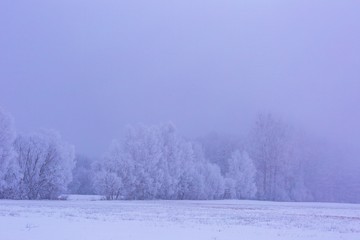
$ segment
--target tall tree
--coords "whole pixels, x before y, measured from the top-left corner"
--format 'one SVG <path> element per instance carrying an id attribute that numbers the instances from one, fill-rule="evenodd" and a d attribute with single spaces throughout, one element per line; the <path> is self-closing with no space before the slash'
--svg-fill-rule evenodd
<path id="1" fill-rule="evenodd" d="M 75 166 L 73 170 L 72 175 L 73 175 L 72 180 L 69 184 L 68 189 L 69 187 L 69 192 L 73 194 L 94 194 L 95 192 L 93 184 L 94 178 L 93 170 L 92 168 L 93 160 L 90 158 L 83 155 L 76 155 L 75 160 Z"/>
<path id="2" fill-rule="evenodd" d="M 295 196 L 291 192 L 294 188 L 295 182 L 300 179 L 294 176 L 294 166 L 298 166 L 298 164 L 301 159 L 294 155 L 296 146 L 294 143 L 293 137 L 291 129 L 288 125 L 277 119 L 270 114 L 260 114 L 257 119 L 254 127 L 252 131 L 248 148 L 251 157 L 255 162 L 257 170 L 257 181 L 258 199 L 274 200 L 292 200 L 292 196 Z"/>
<path id="3" fill-rule="evenodd" d="M 13 127 L 13 122 L 11 116 L 6 113 L 0 109 L 0 198 L 13 198 L 16 191 L 17 181 L 16 177 L 17 169 L 15 163 L 15 153 L 13 147 L 13 143 L 15 139 L 15 131 Z"/>

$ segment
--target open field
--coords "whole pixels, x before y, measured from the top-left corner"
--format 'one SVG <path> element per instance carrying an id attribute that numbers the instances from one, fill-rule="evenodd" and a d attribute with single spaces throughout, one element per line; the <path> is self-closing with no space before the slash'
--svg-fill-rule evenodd
<path id="1" fill-rule="evenodd" d="M 360 239 L 360 205 L 356 204 L 310 203 L 281 203 L 254 201 L 238 201 L 234 200 L 212 201 L 91 201 L 83 198 L 79 200 L 57 201 L 28 201 L 0 200 L 0 240 L 21 240 L 25 239 L 48 240 L 56 240 L 75 239 L 88 240 L 99 239 L 103 240 L 118 239 L 198 239 L 220 240 L 227 239 L 313 239 L 325 240 L 336 239 Z"/>

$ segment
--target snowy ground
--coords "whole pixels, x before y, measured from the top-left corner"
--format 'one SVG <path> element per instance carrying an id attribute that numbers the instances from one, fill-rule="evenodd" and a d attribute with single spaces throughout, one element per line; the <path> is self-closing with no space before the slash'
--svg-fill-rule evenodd
<path id="1" fill-rule="evenodd" d="M 317 239 L 321 240 L 342 239 L 360 239 L 360 205 L 350 204 L 306 203 L 280 203 L 253 201 L 115 201 L 100 201 L 94 196 L 89 198 L 72 197 L 67 201 L 24 201 L 0 200 L 0 240 L 19 240 L 26 239 L 47 240 L 70 239 L 79 240 L 142 239 L 170 240 L 182 239 L 210 240 L 267 239 Z"/>

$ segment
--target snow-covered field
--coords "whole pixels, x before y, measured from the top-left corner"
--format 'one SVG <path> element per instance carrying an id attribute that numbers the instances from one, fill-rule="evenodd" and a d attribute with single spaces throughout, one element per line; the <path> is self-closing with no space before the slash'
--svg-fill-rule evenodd
<path id="1" fill-rule="evenodd" d="M 97 197 L 84 198 L 80 197 L 70 197 L 68 201 L 32 201 L 0 200 L 0 240 L 19 240 L 26 239 L 47 240 L 70 239 L 79 240 L 142 239 L 170 240 L 181 239 L 200 239 L 218 240 L 227 239 L 231 240 L 246 239 L 317 239 L 321 240 L 342 239 L 360 239 L 360 205 L 352 204 L 306 203 L 277 203 L 271 202 L 226 200 L 218 201 L 99 201 Z"/>

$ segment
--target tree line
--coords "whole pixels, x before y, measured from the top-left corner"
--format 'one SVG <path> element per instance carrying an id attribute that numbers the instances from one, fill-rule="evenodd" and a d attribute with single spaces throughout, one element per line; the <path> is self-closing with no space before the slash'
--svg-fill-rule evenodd
<path id="1" fill-rule="evenodd" d="M 75 155 L 74 146 L 64 141 L 57 132 L 49 130 L 43 130 L 30 134 L 16 134 L 11 116 L 0 110 L 0 198 L 19 199 L 57 199 L 61 193 L 88 194 L 102 194 L 109 200 L 122 199 L 136 200 L 151 199 L 250 199 L 285 201 L 358 201 L 360 196 L 357 191 L 359 180 L 356 174 L 345 177 L 338 173 L 339 155 L 328 151 L 322 152 L 323 148 L 302 136 L 291 127 L 270 114 L 260 114 L 256 119 L 250 132 L 246 138 L 212 134 L 196 139 L 187 139 L 178 134 L 175 126 L 171 123 L 148 126 L 141 125 L 128 127 L 123 137 L 119 140 L 113 141 L 101 158 L 95 160 L 81 155 Z M 350 187 L 344 196 L 344 185 Z"/>

